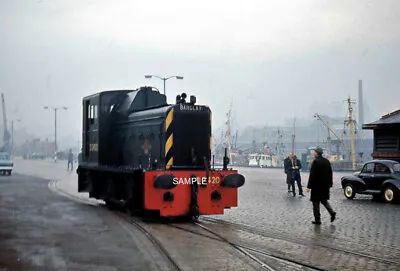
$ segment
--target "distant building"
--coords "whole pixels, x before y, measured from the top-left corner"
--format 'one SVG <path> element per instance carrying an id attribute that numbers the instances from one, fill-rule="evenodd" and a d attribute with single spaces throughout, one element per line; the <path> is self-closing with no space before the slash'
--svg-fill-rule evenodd
<path id="1" fill-rule="evenodd" d="M 378 120 L 369 124 L 363 125 L 363 129 L 373 130 L 374 137 L 373 146 L 373 152 L 372 157 L 375 159 L 387 159 L 396 160 L 400 162 L 400 110 L 398 110 L 383 116 Z"/>
<path id="2" fill-rule="evenodd" d="M 32 140 L 26 140 L 24 144 L 21 145 L 18 149 L 18 154 L 19 154 L 23 156 L 28 156 L 32 154 L 32 153 L 41 154 L 47 157 L 51 157 L 54 153 L 54 141 L 45 140 L 43 141 L 38 138 L 36 138 Z"/>

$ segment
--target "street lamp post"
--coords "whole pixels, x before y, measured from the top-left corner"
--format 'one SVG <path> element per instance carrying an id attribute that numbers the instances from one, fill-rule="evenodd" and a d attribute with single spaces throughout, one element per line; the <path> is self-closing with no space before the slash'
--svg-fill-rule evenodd
<path id="1" fill-rule="evenodd" d="M 55 136 L 54 143 L 55 149 L 55 153 L 56 155 L 58 150 L 57 145 L 57 111 L 60 109 L 66 110 L 69 108 L 65 107 L 51 107 L 45 106 L 44 109 L 50 109 L 54 111 L 54 129 L 55 127 L 54 134 L 54 138 Z"/>
<path id="2" fill-rule="evenodd" d="M 166 77 L 162 77 L 155 75 L 145 75 L 146 80 L 147 79 L 152 79 L 150 78 L 155 77 L 161 80 L 163 80 L 164 88 L 164 95 L 166 95 L 166 81 L 172 78 L 175 78 L 179 80 L 183 80 L 184 77 L 182 76 L 174 76 Z"/>
<path id="3" fill-rule="evenodd" d="M 13 157 L 14 153 L 14 122 L 18 122 L 22 121 L 19 119 L 15 119 L 17 120 L 12 120 L 11 123 L 11 157 Z"/>

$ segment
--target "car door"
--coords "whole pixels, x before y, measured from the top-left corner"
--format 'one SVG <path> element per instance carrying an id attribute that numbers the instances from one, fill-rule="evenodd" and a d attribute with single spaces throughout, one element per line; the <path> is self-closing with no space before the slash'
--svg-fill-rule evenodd
<path id="1" fill-rule="evenodd" d="M 374 176 L 373 180 L 371 180 L 372 189 L 375 190 L 380 190 L 383 183 L 385 181 L 391 177 L 391 171 L 389 167 L 381 163 L 376 163 L 375 166 L 374 172 Z"/>
<path id="2" fill-rule="evenodd" d="M 370 162 L 370 163 L 365 164 L 360 174 L 359 173 L 359 178 L 360 178 L 365 182 L 366 186 L 366 190 L 374 189 L 373 188 L 373 182 L 374 176 L 375 164 L 374 162 Z"/>

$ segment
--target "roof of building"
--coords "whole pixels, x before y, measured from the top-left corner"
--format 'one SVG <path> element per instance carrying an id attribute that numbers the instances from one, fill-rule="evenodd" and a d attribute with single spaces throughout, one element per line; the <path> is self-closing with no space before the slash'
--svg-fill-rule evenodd
<path id="1" fill-rule="evenodd" d="M 384 126 L 391 125 L 400 125 L 400 109 L 383 116 L 378 120 L 374 122 L 367 124 L 365 124 L 361 127 L 364 129 L 373 129 L 379 126 L 381 126 L 386 125 Z"/>

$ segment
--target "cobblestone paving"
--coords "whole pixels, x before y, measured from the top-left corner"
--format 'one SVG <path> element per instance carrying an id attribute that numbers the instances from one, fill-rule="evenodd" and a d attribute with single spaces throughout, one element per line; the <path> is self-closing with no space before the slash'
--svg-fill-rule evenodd
<path id="1" fill-rule="evenodd" d="M 371 197 L 357 195 L 354 200 L 347 200 L 344 196 L 340 184 L 340 177 L 346 174 L 335 174 L 330 203 L 337 213 L 337 220 L 331 224 L 329 214 L 321 205 L 322 226 L 315 226 L 310 223 L 313 219 L 311 202 L 307 193 L 305 197 L 294 197 L 287 193 L 287 187 L 283 170 L 279 169 L 257 169 L 243 168 L 238 170 L 246 176 L 246 185 L 239 190 L 239 207 L 226 210 L 224 216 L 210 216 L 213 218 L 230 222 L 235 225 L 209 223 L 214 230 L 230 239 L 236 243 L 248 246 L 282 257 L 321 268 L 325 270 L 400 270 L 400 238 L 397 233 L 400 222 L 400 205 L 388 204 L 371 201 Z M 213 261 L 221 264 L 228 269 L 235 265 L 228 264 L 226 258 L 219 258 L 214 255 L 236 255 L 230 249 L 220 247 L 216 249 L 214 243 L 206 240 L 196 243 L 198 239 L 187 245 L 191 237 L 185 233 L 180 233 L 177 240 L 178 234 L 162 237 L 164 243 L 176 251 L 183 251 L 181 245 L 188 247 L 188 254 L 185 258 L 189 259 L 192 263 L 204 261 L 208 256 L 214 257 Z M 36 167 L 45 168 L 47 178 L 61 178 L 56 176 L 68 177 L 63 165 L 55 165 L 49 162 L 20 162 L 19 172 L 27 174 Z M 196 249 L 202 246 L 215 249 L 210 252 L 203 252 L 205 257 L 197 257 L 189 252 L 190 248 Z M 284 265 L 280 262 L 265 258 L 266 263 L 272 263 L 279 270 L 295 270 L 293 265 Z M 76 183 L 64 183 L 65 188 L 76 191 Z M 302 173 L 304 192 L 309 174 Z M 236 261 L 238 270 L 244 259 L 238 255 L 240 259 Z M 209 262 L 205 265 L 212 270 L 215 264 Z M 247 228 L 239 227 L 237 224 L 249 226 Z M 256 255 L 262 260 L 262 255 Z M 166 231 L 172 232 L 170 228 Z"/>
<path id="2" fill-rule="evenodd" d="M 262 231 L 267 238 L 244 231 L 240 236 L 235 238 L 242 242 L 250 242 L 254 245 L 276 253 L 304 261 L 329 270 L 400 270 L 400 236 L 397 232 L 400 224 L 400 205 L 372 202 L 371 197 L 357 195 L 354 200 L 347 200 L 344 196 L 340 184 L 340 177 L 346 174 L 335 174 L 330 203 L 337 214 L 337 220 L 331 224 L 328 212 L 321 205 L 321 212 L 323 225 L 315 226 L 310 223 L 313 219 L 311 203 L 307 194 L 304 198 L 288 194 L 283 170 L 275 169 L 256 169 L 244 168 L 239 171 L 246 176 L 246 183 L 239 193 L 239 207 L 226 211 L 225 215 L 211 217 L 235 223 L 248 225 Z M 303 189 L 305 190 L 309 174 L 303 174 Z M 226 234 L 226 224 L 223 230 Z"/>

